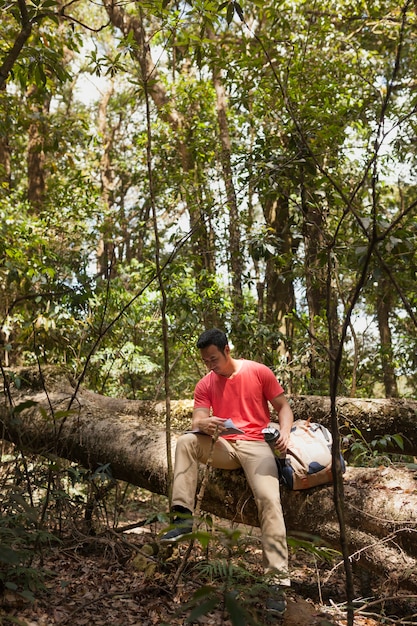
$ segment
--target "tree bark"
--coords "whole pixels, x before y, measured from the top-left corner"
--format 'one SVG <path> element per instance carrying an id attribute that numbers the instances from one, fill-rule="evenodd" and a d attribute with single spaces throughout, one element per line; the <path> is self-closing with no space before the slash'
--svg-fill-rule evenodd
<path id="1" fill-rule="evenodd" d="M 116 273 L 115 268 L 116 262 L 115 253 L 114 230 L 114 220 L 113 213 L 117 213 L 113 201 L 113 192 L 115 183 L 111 155 L 114 138 L 114 130 L 109 123 L 107 113 L 110 100 L 114 93 L 114 84 L 111 80 L 109 87 L 102 97 L 100 101 L 98 112 L 98 134 L 102 141 L 102 150 L 100 162 L 101 196 L 104 209 L 103 223 L 100 230 L 101 237 L 98 244 L 97 255 L 97 269 L 99 276 L 106 280 L 115 277 Z"/>
<path id="2" fill-rule="evenodd" d="M 290 226 L 289 205 L 288 195 L 282 193 L 280 197 L 270 193 L 263 201 L 263 212 L 266 223 L 273 233 L 276 253 L 266 261 L 266 322 L 279 331 L 281 338 L 280 344 L 275 347 L 286 362 L 291 361 L 293 330 L 294 326 L 290 315 L 295 307 L 295 297 L 292 271 L 292 248 L 293 244 Z M 288 380 L 287 389 L 292 385 Z"/>
<path id="3" fill-rule="evenodd" d="M 220 70 L 214 61 L 212 72 L 213 80 L 216 96 L 216 105 L 221 151 L 220 157 L 226 194 L 229 219 L 229 250 L 230 256 L 229 265 L 232 283 L 233 321 L 232 328 L 239 329 L 239 320 L 241 319 L 243 298 L 242 287 L 243 263 L 239 213 L 235 187 L 233 180 L 233 172 L 231 160 L 232 149 L 227 116 L 227 98 Z M 214 39 L 213 33 L 209 32 L 209 38 Z M 239 336 L 239 332 L 232 332 L 234 336 Z M 238 352 L 240 346 L 237 345 Z"/>
<path id="4" fill-rule="evenodd" d="M 300 182 L 301 210 L 303 218 L 302 229 L 305 250 L 304 265 L 306 284 L 306 296 L 308 305 L 309 317 L 310 350 L 309 361 L 311 384 L 316 386 L 316 390 L 328 381 L 317 366 L 320 361 L 317 357 L 319 346 L 317 339 L 317 318 L 327 313 L 327 304 L 329 300 L 327 296 L 328 281 L 326 264 L 320 258 L 326 249 L 326 239 L 325 235 L 326 213 L 322 205 L 324 201 L 315 194 L 314 182 L 317 178 L 317 168 L 305 154 L 300 166 Z"/>
<path id="5" fill-rule="evenodd" d="M 393 308 L 393 292 L 392 285 L 388 277 L 383 274 L 376 290 L 376 309 L 379 333 L 380 337 L 380 351 L 384 385 L 385 389 L 385 394 L 387 398 L 397 398 L 399 394 L 394 364 L 395 360 L 393 351 L 392 336 L 390 326 L 390 318 Z"/>
<path id="6" fill-rule="evenodd" d="M 9 134 L 8 130 L 4 129 L 3 134 L 0 138 L 0 185 L 6 188 L 11 189 L 12 185 L 11 168 L 11 147 L 9 143 Z"/>
<path id="7" fill-rule="evenodd" d="M 370 442 L 387 434 L 401 434 L 403 438 L 404 448 L 393 448 L 389 450 L 415 456 L 417 448 L 417 431 L 415 426 L 417 415 L 417 400 L 395 399 L 358 398 L 338 397 L 337 402 L 337 408 L 339 417 L 340 431 L 342 436 L 350 433 L 352 428 L 358 429 L 366 442 Z M 326 396 L 292 396 L 290 400 L 296 417 L 304 419 L 310 418 L 314 421 L 319 422 L 330 428 L 330 398 Z"/>
<path id="8" fill-rule="evenodd" d="M 61 378 L 55 380 L 46 375 L 46 382 L 50 388 L 47 395 L 40 387 L 36 388 L 36 378 L 29 382 L 29 389 L 17 391 L 11 388 L 9 399 L 13 400 L 14 414 L 5 400 L 0 406 L 0 418 L 2 425 L 2 437 L 17 444 L 34 453 L 45 455 L 58 455 L 93 469 L 102 464 L 109 463 L 114 477 L 131 483 L 156 493 L 167 494 L 167 470 L 165 440 L 163 429 L 165 404 L 109 398 L 84 390 L 78 393 L 70 411 L 66 412 L 72 398 L 73 388 Z M 381 468 L 349 468 L 345 475 L 345 506 L 351 558 L 375 572 L 388 578 L 393 585 L 417 591 L 417 494 L 415 474 L 404 467 Z M 289 534 L 305 533 L 320 537 L 331 546 L 339 548 L 339 530 L 333 504 L 332 485 L 301 492 L 292 492 L 282 489 L 283 508 Z M 256 507 L 242 471 L 225 471 L 215 470 L 206 490 L 202 508 L 221 517 L 258 526 Z M 172 421 L 179 423 L 190 414 L 191 401 L 172 402 Z M 375 400 L 363 400 L 362 411 L 367 406 L 373 409 Z M 399 408 L 399 414 L 406 412 L 405 401 Z M 173 434 L 172 445 L 174 449 L 177 435 Z M 415 403 L 409 403 L 408 409 L 415 409 Z M 394 401 L 381 401 L 392 405 Z M 35 404 L 21 405 L 29 401 Z M 26 370 L 26 379 L 31 374 Z M 52 418 L 58 412 L 59 418 Z"/>
<path id="9" fill-rule="evenodd" d="M 0 90 L 3 90 L 9 75 L 12 70 L 13 66 L 17 60 L 21 51 L 31 34 L 34 23 L 34 20 L 29 19 L 27 8 L 24 0 L 18 0 L 19 8 L 21 16 L 21 29 L 17 36 L 13 45 L 6 55 L 2 64 L 0 67 Z"/>
<path id="10" fill-rule="evenodd" d="M 46 121 L 50 106 L 51 96 L 35 86 L 29 88 L 27 95 L 27 101 L 31 115 L 32 120 L 29 126 L 28 131 L 27 162 L 28 185 L 27 196 L 33 213 L 37 215 L 44 205 L 47 179 L 47 173 L 45 167 L 46 156 L 44 148 L 47 135 Z"/>

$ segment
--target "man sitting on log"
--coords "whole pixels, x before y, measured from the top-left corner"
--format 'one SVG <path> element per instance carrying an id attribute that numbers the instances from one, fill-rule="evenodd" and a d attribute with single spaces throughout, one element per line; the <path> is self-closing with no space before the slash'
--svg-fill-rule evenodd
<path id="1" fill-rule="evenodd" d="M 192 419 L 192 431 L 179 437 L 176 448 L 172 503 L 174 515 L 173 526 L 160 540 L 164 542 L 176 541 L 192 531 L 192 517 L 198 480 L 198 464 L 207 462 L 210 455 L 212 467 L 232 470 L 242 467 L 257 505 L 262 538 L 264 569 L 269 585 L 269 596 L 265 607 L 275 614 L 283 614 L 286 608 L 284 589 L 290 585 L 285 524 L 281 504 L 277 467 L 273 451 L 264 440 L 262 430 L 270 423 L 269 401 L 277 412 L 280 429 L 280 434 L 275 446 L 279 452 L 285 453 L 293 421 L 293 413 L 281 386 L 270 369 L 265 365 L 249 360 L 232 358 L 226 334 L 218 329 L 210 329 L 201 334 L 197 343 L 202 358 L 209 371 L 197 384 L 194 393 L 194 407 Z M 228 417 L 241 433 L 226 434 L 225 421 Z M 213 446 L 212 437 L 218 435 L 216 439 Z"/>

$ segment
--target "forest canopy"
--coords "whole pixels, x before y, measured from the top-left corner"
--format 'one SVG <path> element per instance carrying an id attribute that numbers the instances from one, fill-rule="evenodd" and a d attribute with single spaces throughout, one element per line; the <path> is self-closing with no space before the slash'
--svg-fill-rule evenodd
<path id="1" fill-rule="evenodd" d="M 0 207 L 1 219 L 0 264 L 2 365 L 61 364 L 99 393 L 142 399 L 163 398 L 168 386 L 171 397 L 189 397 L 202 368 L 194 347 L 196 335 L 207 326 L 218 325 L 229 333 L 236 354 L 264 361 L 275 371 L 289 394 L 329 394 L 331 388 L 345 396 L 414 397 L 417 383 L 415 115 L 416 11 L 413 2 L 284 2 L 116 2 L 2 1 L 0 60 Z"/>

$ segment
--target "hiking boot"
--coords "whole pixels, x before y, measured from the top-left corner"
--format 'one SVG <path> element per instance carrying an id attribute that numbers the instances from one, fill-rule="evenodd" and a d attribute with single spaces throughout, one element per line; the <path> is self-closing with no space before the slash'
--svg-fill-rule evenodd
<path id="1" fill-rule="evenodd" d="M 279 617 L 284 616 L 287 606 L 286 595 L 284 590 L 280 586 L 276 585 L 269 585 L 269 596 L 266 601 L 266 610 L 270 613 Z"/>
<path id="2" fill-rule="evenodd" d="M 172 524 L 172 528 L 168 531 L 160 538 L 160 542 L 165 543 L 174 543 L 192 532 L 193 526 L 192 512 L 182 507 L 174 507 L 173 511 L 179 513 L 173 520 Z"/>

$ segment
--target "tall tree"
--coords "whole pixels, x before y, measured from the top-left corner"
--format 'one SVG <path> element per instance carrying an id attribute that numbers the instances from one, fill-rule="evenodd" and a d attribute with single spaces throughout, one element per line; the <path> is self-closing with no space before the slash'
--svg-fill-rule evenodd
<path id="1" fill-rule="evenodd" d="M 383 275 L 376 291 L 376 307 L 378 327 L 380 338 L 380 350 L 385 394 L 387 398 L 394 397 L 398 397 L 398 388 L 395 370 L 395 366 L 390 325 L 390 317 L 392 313 L 393 291 L 389 279 Z"/>
<path id="2" fill-rule="evenodd" d="M 45 202 L 45 195 L 47 179 L 45 152 L 45 142 L 48 135 L 47 122 L 51 99 L 51 95 L 34 85 L 28 90 L 27 97 L 30 113 L 30 121 L 28 131 L 27 162 L 28 200 L 33 212 L 36 213 L 41 210 Z"/>
<path id="3" fill-rule="evenodd" d="M 211 274 L 215 271 L 215 259 L 210 230 L 210 220 L 201 215 L 200 207 L 195 203 L 194 192 L 194 182 L 197 171 L 192 149 L 192 130 L 188 123 L 187 117 L 176 106 L 175 100 L 169 93 L 159 72 L 158 67 L 154 62 L 151 55 L 151 49 L 145 29 L 145 15 L 140 9 L 138 15 L 131 15 L 118 4 L 109 0 L 105 0 L 104 5 L 113 25 L 119 29 L 126 38 L 133 37 L 136 44 L 132 51 L 134 55 L 140 64 L 142 80 L 146 82 L 146 88 L 160 115 L 171 127 L 176 137 L 179 156 L 184 178 L 183 192 L 190 219 L 190 225 L 195 234 L 193 238 L 193 258 L 195 266 L 195 275 L 198 276 L 201 272 Z M 206 311 L 206 324 L 212 324 L 216 316 L 214 311 Z"/>

